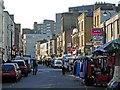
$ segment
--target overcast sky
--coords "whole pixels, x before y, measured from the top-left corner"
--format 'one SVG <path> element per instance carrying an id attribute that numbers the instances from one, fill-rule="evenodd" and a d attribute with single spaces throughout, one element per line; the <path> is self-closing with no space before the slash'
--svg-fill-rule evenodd
<path id="1" fill-rule="evenodd" d="M 88 5 L 95 4 L 96 1 L 98 2 L 98 1 L 102 2 L 118 4 L 118 3 L 120 0 L 5 0 L 4 1 L 5 10 L 9 12 L 10 14 L 14 14 L 14 18 L 16 23 L 21 23 L 23 29 L 24 28 L 31 28 L 32 30 L 33 26 L 34 21 L 35 22 L 42 23 L 42 22 L 44 19 L 55 20 L 55 14 L 58 13 L 67 12 L 69 7 L 72 7 L 84 5 Z"/>

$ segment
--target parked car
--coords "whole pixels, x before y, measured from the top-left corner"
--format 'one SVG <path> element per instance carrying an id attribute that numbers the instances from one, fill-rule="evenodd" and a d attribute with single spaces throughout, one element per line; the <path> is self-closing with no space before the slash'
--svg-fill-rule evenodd
<path id="1" fill-rule="evenodd" d="M 61 60 L 54 60 L 54 64 L 53 67 L 56 68 L 62 68 L 62 64 L 63 64 Z"/>
<path id="2" fill-rule="evenodd" d="M 31 70 L 31 66 L 32 68 L 31 64 L 30 57 L 23 57 L 26 64 L 28 68 L 28 71 L 30 74 Z"/>
<path id="3" fill-rule="evenodd" d="M 16 55 L 15 60 L 17 60 L 24 59 L 20 56 L 17 56 Z"/>
<path id="4" fill-rule="evenodd" d="M 14 64 L 15 64 L 15 65 L 17 68 L 17 70 L 19 74 L 19 81 L 21 79 L 22 75 L 22 70 L 21 72 L 20 68 L 17 63 L 12 63 Z"/>
<path id="5" fill-rule="evenodd" d="M 2 66 L 2 78 L 3 80 L 6 79 L 4 80 L 9 79 L 7 80 L 11 79 L 17 82 L 18 81 L 20 80 L 21 76 L 21 71 L 19 67 L 16 63 L 4 63 Z"/>
<path id="6" fill-rule="evenodd" d="M 15 60 L 11 61 L 13 63 L 17 63 L 20 68 L 20 69 L 22 73 L 22 75 L 26 76 L 27 77 L 29 72 L 28 69 L 28 68 L 24 60 Z"/>

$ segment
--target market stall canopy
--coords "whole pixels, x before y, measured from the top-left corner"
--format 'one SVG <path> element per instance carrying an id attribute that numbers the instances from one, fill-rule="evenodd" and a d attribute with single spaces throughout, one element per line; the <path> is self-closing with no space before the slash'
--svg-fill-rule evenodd
<path id="1" fill-rule="evenodd" d="M 120 50 L 120 38 L 113 40 L 109 42 L 108 42 L 105 44 L 94 50 L 94 52 L 98 51 L 105 52 L 114 52 L 116 50 Z"/>
<path id="2" fill-rule="evenodd" d="M 108 51 L 104 50 L 102 46 L 98 48 L 96 48 L 93 52 L 93 53 L 98 52 L 106 52 Z"/>

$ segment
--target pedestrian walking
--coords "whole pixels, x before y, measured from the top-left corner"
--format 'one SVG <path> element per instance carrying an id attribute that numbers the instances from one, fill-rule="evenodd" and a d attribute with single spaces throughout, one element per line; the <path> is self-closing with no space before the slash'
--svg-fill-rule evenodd
<path id="1" fill-rule="evenodd" d="M 35 59 L 33 62 L 33 75 L 36 75 L 37 74 L 38 64 Z"/>
<path id="2" fill-rule="evenodd" d="M 65 66 L 65 62 L 63 60 L 62 71 L 62 75 L 65 75 L 66 67 Z"/>
<path id="3" fill-rule="evenodd" d="M 45 65 L 45 61 L 44 58 L 42 64 L 43 62 L 43 67 Z"/>

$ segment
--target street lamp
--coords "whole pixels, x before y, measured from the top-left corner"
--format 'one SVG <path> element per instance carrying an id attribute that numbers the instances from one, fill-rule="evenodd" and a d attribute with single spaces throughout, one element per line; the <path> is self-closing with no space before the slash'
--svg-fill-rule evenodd
<path id="1" fill-rule="evenodd" d="M 104 23 L 104 42 L 103 42 L 105 45 L 106 41 L 106 29 L 105 20 Z M 105 16 L 107 16 L 109 12 L 109 18 L 113 17 L 112 16 L 110 12 L 108 10 L 106 13 L 106 11 L 102 14 Z M 108 67 L 108 77 L 107 81 L 109 82 L 110 78 L 110 67 Z M 111 31 L 111 33 L 112 33 L 112 32 Z"/>
<path id="2" fill-rule="evenodd" d="M 72 54 L 73 42 L 73 35 L 71 33 L 71 54 Z"/>
<path id="3" fill-rule="evenodd" d="M 108 15 L 109 12 L 110 18 L 112 16 L 110 12 L 108 11 L 104 11 L 103 15 L 106 16 Z"/>
<path id="4" fill-rule="evenodd" d="M 112 13 L 107 10 L 105 10 L 103 14 L 103 16 L 107 16 L 109 13 L 109 18 L 108 19 L 112 17 Z M 103 42 L 105 45 L 106 41 L 106 27 L 105 23 L 106 19 L 104 22 L 104 40 Z M 112 10 L 115 11 L 114 13 L 116 13 L 116 8 L 113 4 L 111 4 Z"/>
<path id="5" fill-rule="evenodd" d="M 104 35 L 103 40 L 103 44 L 107 43 L 106 42 L 106 25 L 105 21 L 106 23 L 106 19 L 103 24 L 105 25 L 103 25 L 104 29 L 104 33 L 103 37 Z M 111 14 L 109 11 L 104 11 L 103 15 L 106 16 L 109 14 L 109 18 L 111 18 L 112 15 Z"/>
<path id="6" fill-rule="evenodd" d="M 12 29 L 13 25 L 11 24 L 10 23 L 7 27 L 7 29 L 11 31 L 11 61 L 12 59 Z"/>

